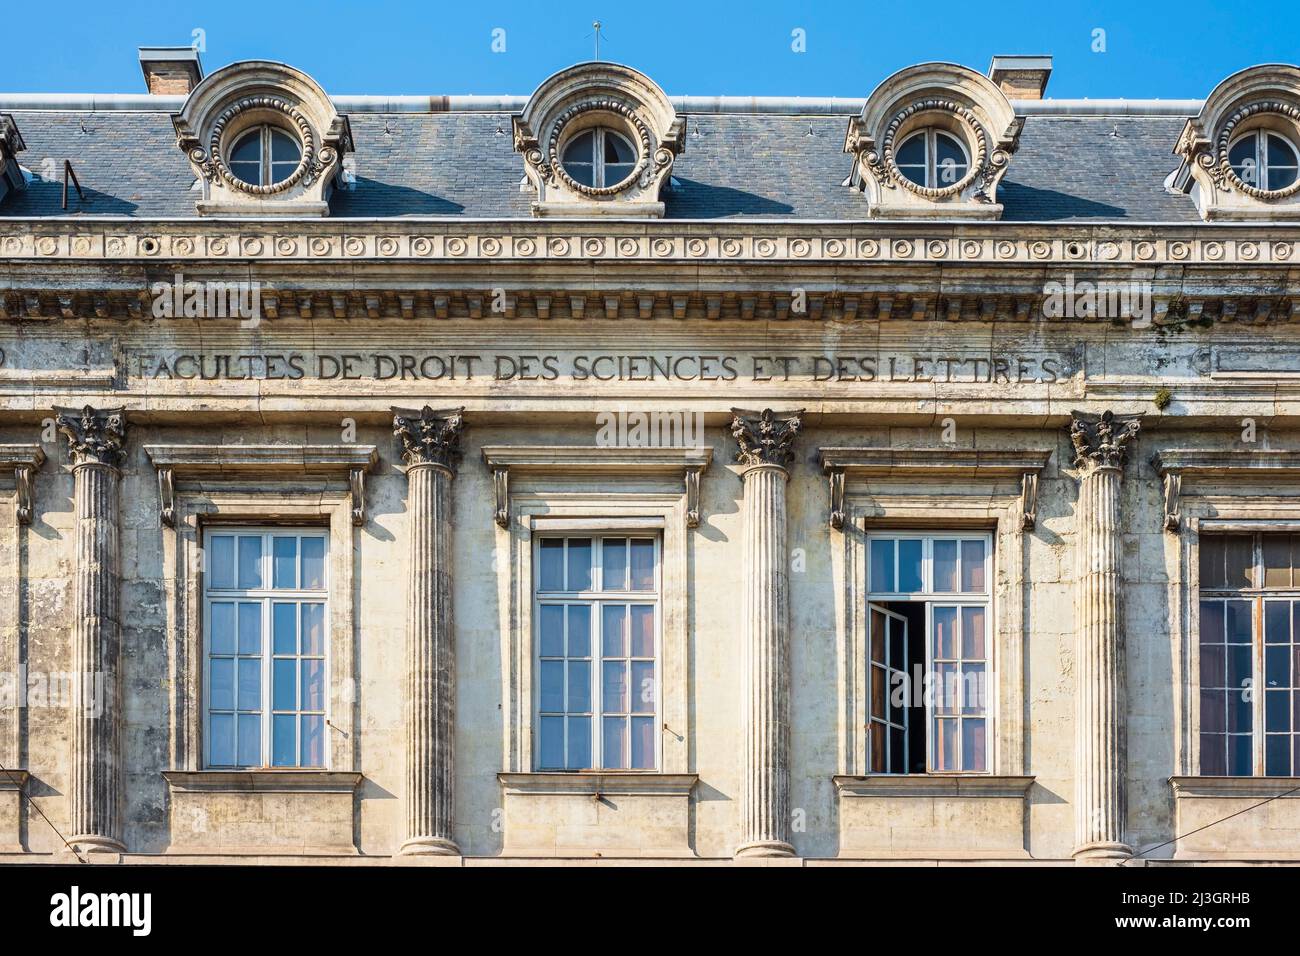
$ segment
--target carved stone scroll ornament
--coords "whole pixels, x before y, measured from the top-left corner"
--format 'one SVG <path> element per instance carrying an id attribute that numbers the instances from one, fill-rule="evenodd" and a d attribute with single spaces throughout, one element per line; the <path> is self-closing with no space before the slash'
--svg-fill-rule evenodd
<path id="1" fill-rule="evenodd" d="M 830 497 L 831 501 L 829 519 L 830 527 L 835 530 L 843 530 L 846 516 L 845 511 L 845 472 L 842 467 L 829 471 Z"/>
<path id="2" fill-rule="evenodd" d="M 732 408 L 733 417 L 731 433 L 739 445 L 736 461 L 744 466 L 773 465 L 784 467 L 794 460 L 795 455 L 793 443 L 801 428 L 802 409 L 786 413 L 775 413 L 770 408 L 757 412 Z"/>
<path id="3" fill-rule="evenodd" d="M 125 418 L 123 408 L 96 410 L 88 405 L 79 410 L 56 408 L 56 427 L 67 438 L 74 465 L 91 464 L 100 464 L 119 468 L 124 458 Z"/>
<path id="4" fill-rule="evenodd" d="M 434 464 L 453 471 L 460 454 L 459 440 L 464 426 L 463 408 L 436 410 L 426 405 L 420 411 L 394 407 L 394 434 L 401 439 L 403 446 L 403 459 L 408 466 Z"/>
<path id="5" fill-rule="evenodd" d="M 174 528 L 176 524 L 176 502 L 174 468 L 169 467 L 157 468 L 160 499 L 160 523 L 164 526 Z"/>
<path id="6" fill-rule="evenodd" d="M 1036 525 L 1038 493 L 1039 489 L 1039 476 L 1037 472 L 1025 472 L 1022 477 L 1022 529 L 1027 531 L 1034 529 Z"/>
<path id="7" fill-rule="evenodd" d="M 688 467 L 684 474 L 686 503 L 685 512 L 685 523 L 687 528 L 698 528 L 700 524 L 700 485 L 701 467 Z"/>
<path id="8" fill-rule="evenodd" d="M 1118 418 L 1108 409 L 1099 416 L 1076 411 L 1071 412 L 1070 436 L 1074 453 L 1074 466 L 1081 468 L 1086 466 L 1122 468 L 1125 460 L 1127 444 L 1140 432 L 1140 415 Z"/>

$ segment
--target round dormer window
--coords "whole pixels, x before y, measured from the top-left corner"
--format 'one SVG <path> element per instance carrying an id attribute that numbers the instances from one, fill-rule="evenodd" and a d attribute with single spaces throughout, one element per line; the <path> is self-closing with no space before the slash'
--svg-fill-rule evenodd
<path id="1" fill-rule="evenodd" d="M 628 179 L 634 172 L 637 162 L 637 152 L 628 139 L 608 127 L 593 127 L 578 133 L 565 145 L 562 156 L 562 166 L 570 178 L 580 185 L 598 189 L 614 187 Z"/>
<path id="2" fill-rule="evenodd" d="M 958 138 L 950 133 L 936 128 L 928 128 L 917 132 L 905 139 L 895 152 L 895 164 L 902 175 L 917 186 L 930 189 L 945 189 L 961 182 L 969 173 L 970 161 L 964 146 Z"/>
<path id="3" fill-rule="evenodd" d="M 1262 127 L 1236 138 L 1229 147 L 1228 162 L 1233 173 L 1246 185 L 1265 192 L 1277 192 L 1292 187 L 1300 176 L 1300 152 L 1293 143 L 1276 131 Z"/>
<path id="4" fill-rule="evenodd" d="M 279 127 L 264 124 L 252 128 L 240 135 L 229 151 L 227 165 L 232 175 L 244 184 L 264 187 L 273 186 L 288 180 L 298 168 L 302 158 L 302 151 L 299 143 L 291 134 Z"/>

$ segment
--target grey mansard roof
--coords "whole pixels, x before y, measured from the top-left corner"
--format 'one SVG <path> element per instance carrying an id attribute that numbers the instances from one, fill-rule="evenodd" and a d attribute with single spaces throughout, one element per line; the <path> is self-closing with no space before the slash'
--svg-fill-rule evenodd
<path id="1" fill-rule="evenodd" d="M 1198 222 L 1192 199 L 1165 191 L 1164 182 L 1179 162 L 1171 151 L 1187 118 L 1164 110 L 1117 109 L 1113 115 L 1096 115 L 1093 110 L 1045 109 L 1027 114 L 1020 144 L 998 193 L 1006 221 L 1085 221 Z M 673 186 L 664 196 L 668 219 L 746 218 L 852 220 L 867 219 L 867 198 L 845 185 L 853 159 L 842 152 L 848 115 L 688 112 L 686 147 L 673 166 Z M 524 161 L 512 148 L 510 112 L 408 112 L 352 112 L 356 189 L 336 192 L 330 203 L 332 218 L 419 216 L 529 219 L 533 191 L 520 191 Z M 0 217 L 37 217 L 75 214 L 148 218 L 195 217 L 194 176 L 175 139 L 168 110 L 13 110 L 0 100 L 0 111 L 12 113 L 27 147 L 18 160 L 37 177 L 0 205 Z M 88 198 L 83 204 L 71 195 L 68 214 L 61 209 L 63 159 L 70 160 Z M 45 161 L 57 174 L 52 182 L 39 178 Z"/>

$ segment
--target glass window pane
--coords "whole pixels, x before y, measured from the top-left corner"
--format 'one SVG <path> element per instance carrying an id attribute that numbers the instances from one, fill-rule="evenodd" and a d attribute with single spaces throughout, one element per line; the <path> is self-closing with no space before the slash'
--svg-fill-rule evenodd
<path id="1" fill-rule="evenodd" d="M 605 661 L 602 666 L 603 679 L 602 696 L 602 708 L 605 713 L 627 713 L 629 708 L 626 666 L 622 661 Z"/>
<path id="2" fill-rule="evenodd" d="M 301 542 L 301 552 L 302 566 L 301 573 L 302 589 L 320 589 L 324 588 L 325 572 L 325 539 L 318 537 L 302 537 Z"/>
<path id="3" fill-rule="evenodd" d="M 1229 733 L 1249 735 L 1253 729 L 1253 703 L 1248 694 L 1241 690 L 1230 689 L 1225 692 L 1228 706 L 1227 717 L 1227 729 Z"/>
<path id="4" fill-rule="evenodd" d="M 631 663 L 631 711 L 638 713 L 653 713 L 655 709 L 656 694 L 655 687 L 655 666 L 653 661 L 638 661 Z"/>
<path id="5" fill-rule="evenodd" d="M 566 146 L 563 155 L 563 162 L 566 166 L 570 163 L 592 163 L 594 159 L 594 144 L 595 130 L 590 130 L 581 133 L 573 138 Z"/>
<path id="6" fill-rule="evenodd" d="M 1264 569 L 1264 588 L 1287 588 L 1291 586 L 1291 536 L 1287 534 L 1263 534 L 1262 539 L 1262 549 Z"/>
<path id="7" fill-rule="evenodd" d="M 1226 543 L 1222 536 L 1214 535 L 1205 535 L 1200 537 L 1199 546 L 1199 584 L 1202 589 L 1221 589 L 1226 587 L 1225 563 Z"/>
<path id="8" fill-rule="evenodd" d="M 564 717 L 541 717 L 539 721 L 539 769 L 560 769 L 565 767 Z"/>
<path id="9" fill-rule="evenodd" d="M 933 631 L 933 656 L 937 659 L 951 660 L 958 658 L 957 645 L 957 609 L 953 607 L 933 607 L 932 611 Z"/>
<path id="10" fill-rule="evenodd" d="M 905 621 L 893 618 L 889 618 L 889 652 L 888 663 L 892 668 L 900 670 L 906 669 L 907 665 L 906 654 L 906 648 L 907 626 Z"/>
<path id="11" fill-rule="evenodd" d="M 1252 640 L 1252 604 L 1248 601 L 1231 600 L 1224 602 L 1226 641 L 1230 643 L 1250 644 Z"/>
<path id="12" fill-rule="evenodd" d="M 245 183 L 252 185 L 260 185 L 261 169 L 259 162 L 233 162 L 229 164 L 232 174 L 238 179 Z"/>
<path id="13" fill-rule="evenodd" d="M 654 726 L 654 719 L 650 717 L 632 717 L 631 722 L 631 769 L 653 769 L 655 765 Z"/>
<path id="14" fill-rule="evenodd" d="M 1210 776 L 1219 776 L 1226 775 L 1227 770 L 1226 755 L 1226 738 L 1220 735 L 1201 733 L 1200 738 L 1200 774 Z"/>
<path id="15" fill-rule="evenodd" d="M 591 655 L 591 605 L 582 605 L 569 605 L 567 609 L 568 619 L 568 636 L 567 655 L 571 658 L 585 658 Z"/>
<path id="16" fill-rule="evenodd" d="M 915 593 L 923 590 L 922 561 L 923 542 L 919 539 L 903 539 L 898 541 L 898 580 L 897 589 L 899 593 Z"/>
<path id="17" fill-rule="evenodd" d="M 623 605 L 603 605 L 602 610 L 602 654 L 606 657 L 625 657 L 624 623 L 625 615 L 625 609 Z"/>
<path id="18" fill-rule="evenodd" d="M 568 732 L 567 768 L 577 770 L 593 768 L 591 735 L 593 725 L 591 717 L 567 717 Z"/>
<path id="19" fill-rule="evenodd" d="M 571 162 L 564 162 L 564 169 L 574 181 L 582 185 L 591 187 L 595 187 L 595 168 L 591 163 Z"/>
<path id="20" fill-rule="evenodd" d="M 986 668 L 984 664 L 962 664 L 962 714 L 984 715 L 986 709 L 987 701 L 987 691 Z"/>
<path id="21" fill-rule="evenodd" d="M 608 538 L 603 540 L 602 547 L 603 556 L 602 589 L 607 590 L 623 590 L 627 588 L 627 539 L 614 539 Z"/>
<path id="22" fill-rule="evenodd" d="M 325 609 L 323 604 L 317 603 L 303 603 L 301 607 L 301 655 L 325 655 Z"/>
<path id="23" fill-rule="evenodd" d="M 296 686 L 297 682 L 297 659 L 277 659 L 272 662 L 273 672 L 273 688 L 272 707 L 276 710 L 297 710 Z"/>
<path id="24" fill-rule="evenodd" d="M 1219 601 L 1202 601 L 1199 606 L 1200 616 L 1200 643 L 1223 643 L 1225 639 L 1225 620 L 1223 603 Z"/>
<path id="25" fill-rule="evenodd" d="M 299 709 L 306 711 L 323 711 L 325 707 L 325 662 L 320 659 L 303 659 L 300 666 L 301 676 L 301 692 Z"/>
<path id="26" fill-rule="evenodd" d="M 313 767 L 323 767 L 325 762 L 324 755 L 324 717 L 319 715 L 303 715 L 301 719 L 301 748 L 300 762 L 302 766 Z"/>
<path id="27" fill-rule="evenodd" d="M 981 540 L 966 540 L 961 542 L 961 556 L 962 592 L 982 593 L 986 590 L 985 575 L 985 542 Z"/>
<path id="28" fill-rule="evenodd" d="M 298 718 L 294 715 L 274 715 L 272 719 L 272 766 L 294 766 L 296 762 L 297 751 L 295 730 Z"/>
<path id="29" fill-rule="evenodd" d="M 238 683 L 238 709 L 248 711 L 261 711 L 261 686 L 260 682 L 262 662 L 260 658 L 243 658 L 238 661 L 237 673 Z"/>
<path id="30" fill-rule="evenodd" d="M 605 717 L 602 724 L 603 750 L 603 766 L 608 769 L 627 769 L 627 763 L 625 755 L 627 751 L 627 718 L 621 717 Z"/>
<path id="31" fill-rule="evenodd" d="M 957 590 L 957 540 L 934 540 L 933 545 L 933 570 L 934 580 L 933 591 L 938 592 L 952 592 Z"/>
<path id="32" fill-rule="evenodd" d="M 886 755 L 888 729 L 885 724 L 873 721 L 869 729 L 868 740 L 868 745 L 871 755 L 870 759 L 872 772 L 879 773 L 887 772 Z"/>
<path id="33" fill-rule="evenodd" d="M 631 605 L 631 640 L 630 657 L 653 657 L 655 642 L 654 607 L 650 605 Z"/>
<path id="34" fill-rule="evenodd" d="M 230 162 L 255 162 L 261 159 L 261 127 L 257 127 L 240 137 L 230 152 L 229 158 Z"/>
<path id="35" fill-rule="evenodd" d="M 588 661 L 573 661 L 568 663 L 567 712 L 573 714 L 587 713 L 591 711 L 590 679 L 591 665 Z"/>
<path id="36" fill-rule="evenodd" d="M 1289 733 L 1291 729 L 1291 692 L 1287 690 L 1267 690 L 1265 694 L 1265 723 L 1264 728 L 1266 732 L 1282 732 Z"/>
<path id="37" fill-rule="evenodd" d="M 1258 180 L 1256 151 L 1257 135 L 1253 133 L 1240 137 L 1229 149 L 1229 164 L 1239 178 L 1248 185 L 1256 186 Z"/>
<path id="38" fill-rule="evenodd" d="M 607 129 L 604 136 L 605 144 L 605 163 L 610 164 L 630 164 L 635 162 L 635 153 L 628 141 L 616 133 Z"/>
<path id="39" fill-rule="evenodd" d="M 278 654 L 297 654 L 297 605 L 292 603 L 277 602 L 272 605 L 273 625 L 273 653 Z"/>
<path id="40" fill-rule="evenodd" d="M 887 716 L 888 689 L 886 676 L 887 672 L 885 668 L 873 665 L 869 668 L 871 679 L 871 716 L 884 720 Z"/>
<path id="41" fill-rule="evenodd" d="M 912 136 L 906 140 L 897 150 L 895 154 L 895 162 L 899 165 L 924 165 L 926 161 L 925 138 L 923 133 Z"/>
<path id="42" fill-rule="evenodd" d="M 653 590 L 655 586 L 655 544 L 653 539 L 632 539 L 630 550 L 630 562 L 631 590 Z"/>
<path id="43" fill-rule="evenodd" d="M 261 617 L 262 607 L 260 603 L 250 602 L 240 602 L 238 609 L 238 643 L 239 653 L 245 655 L 260 653 L 261 645 Z"/>
<path id="44" fill-rule="evenodd" d="M 237 750 L 237 763 L 241 766 L 261 766 L 261 718 L 259 714 L 240 714 L 237 718 L 238 733 Z"/>
<path id="45" fill-rule="evenodd" d="M 210 661 L 209 676 L 210 708 L 217 710 L 233 710 L 235 706 L 235 661 L 229 658 L 215 658 Z"/>
<path id="46" fill-rule="evenodd" d="M 591 589 L 592 557 L 592 541 L 588 538 L 568 538 L 567 559 L 568 576 L 565 590 L 570 591 L 586 591 Z"/>
<path id="47" fill-rule="evenodd" d="M 885 663 L 886 645 L 886 616 L 880 611 L 873 608 L 871 612 L 870 625 L 870 657 L 872 661 L 881 664 Z"/>
<path id="48" fill-rule="evenodd" d="M 290 136 L 281 130 L 271 130 L 271 160 L 276 163 L 289 162 L 296 164 L 300 158 L 300 152 L 297 142 Z"/>
<path id="49" fill-rule="evenodd" d="M 963 659 L 970 659 L 981 660 L 985 658 L 985 609 L 981 607 L 963 607 L 961 611 L 962 655 Z"/>
<path id="50" fill-rule="evenodd" d="M 230 535 L 212 535 L 209 550 L 208 572 L 210 580 L 209 587 L 213 589 L 228 589 L 234 587 L 234 537 Z"/>
<path id="51" fill-rule="evenodd" d="M 936 712 L 944 714 L 957 714 L 960 692 L 960 672 L 957 665 L 953 663 L 940 663 L 935 666 L 935 678 L 937 685 L 934 689 L 934 708 Z"/>
<path id="52" fill-rule="evenodd" d="M 1267 190 L 1281 190 L 1290 186 L 1297 180 L 1297 169 L 1294 165 L 1290 167 L 1271 167 L 1268 172 Z"/>
<path id="53" fill-rule="evenodd" d="M 272 538 L 273 560 L 273 587 L 278 588 L 286 588 L 291 589 L 297 587 L 297 540 L 296 536 L 277 535 Z"/>
<path id="54" fill-rule="evenodd" d="M 564 584 L 564 568 L 563 561 L 564 544 L 563 539 L 555 538 L 541 539 L 539 550 L 539 560 L 540 568 L 538 580 L 538 588 L 542 591 L 562 591 Z"/>
<path id="55" fill-rule="evenodd" d="M 210 637 L 211 653 L 218 654 L 234 654 L 236 647 L 235 607 L 232 602 L 213 602 L 210 607 L 210 616 L 211 632 Z"/>
<path id="56" fill-rule="evenodd" d="M 1265 649 L 1265 684 L 1270 687 L 1289 688 L 1291 684 L 1291 663 L 1292 649 L 1288 646 L 1270 646 Z"/>
<path id="57" fill-rule="evenodd" d="M 963 769 L 972 772 L 983 772 L 986 768 L 986 721 L 982 718 L 970 718 L 962 720 L 962 733 Z"/>
<path id="58" fill-rule="evenodd" d="M 1253 540 L 1250 535 L 1229 535 L 1225 539 L 1226 587 L 1236 589 L 1253 587 L 1253 573 L 1254 569 Z"/>
<path id="59" fill-rule="evenodd" d="M 1228 645 L 1227 650 L 1227 686 L 1231 688 L 1249 688 L 1253 671 L 1252 653 L 1253 649 L 1250 645 Z"/>
<path id="60" fill-rule="evenodd" d="M 231 766 L 235 764 L 235 716 L 228 714 L 214 714 L 210 716 L 209 729 L 209 745 L 210 761 L 213 766 Z"/>
<path id="61" fill-rule="evenodd" d="M 260 536 L 251 536 L 241 535 L 238 539 L 238 587 L 242 589 L 260 588 L 262 584 L 261 565 L 261 556 L 262 540 Z"/>
<path id="62" fill-rule="evenodd" d="M 906 773 L 906 758 L 905 754 L 906 736 L 904 730 L 899 727 L 889 729 L 889 772 L 894 773 Z"/>
<path id="63" fill-rule="evenodd" d="M 547 713 L 564 713 L 564 674 L 565 664 L 561 661 L 544 660 L 540 664 L 540 711 Z"/>
<path id="64" fill-rule="evenodd" d="M 936 771 L 954 771 L 958 769 L 958 720 L 954 718 L 943 718 L 934 720 L 935 731 L 934 758 Z"/>
<path id="65" fill-rule="evenodd" d="M 1203 688 L 1217 688 L 1226 687 L 1226 662 L 1225 649 L 1223 645 L 1208 645 L 1202 645 L 1200 652 L 1200 683 Z"/>
<path id="66" fill-rule="evenodd" d="M 1265 774 L 1269 776 L 1291 776 L 1292 738 L 1290 734 L 1268 734 L 1265 739 Z"/>
<path id="67" fill-rule="evenodd" d="M 870 592 L 885 593 L 895 592 L 895 569 L 894 565 L 895 545 L 894 539 L 873 538 L 870 547 Z"/>
<path id="68" fill-rule="evenodd" d="M 1223 733 L 1227 730 L 1226 719 L 1228 691 L 1218 690 L 1201 690 L 1200 695 L 1200 730 L 1205 733 Z"/>
<path id="69" fill-rule="evenodd" d="M 1290 642 L 1291 638 L 1290 626 L 1291 622 L 1291 609 L 1290 602 L 1272 600 L 1264 602 L 1265 643 L 1272 644 L 1285 644 Z"/>
<path id="70" fill-rule="evenodd" d="M 564 606 L 560 605 L 541 605 L 539 609 L 540 653 L 542 657 L 564 657 L 563 637 Z"/>

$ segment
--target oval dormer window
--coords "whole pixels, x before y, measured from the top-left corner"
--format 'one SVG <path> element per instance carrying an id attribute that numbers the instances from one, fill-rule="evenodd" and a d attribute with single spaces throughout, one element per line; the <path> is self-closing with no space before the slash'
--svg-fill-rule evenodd
<path id="1" fill-rule="evenodd" d="M 895 154 L 895 164 L 900 172 L 909 180 L 919 186 L 932 189 L 942 189 L 958 183 L 966 176 L 969 169 L 969 159 L 965 148 L 956 136 L 942 130 L 931 128 L 919 131 L 906 139 L 898 148 Z"/>
<path id="2" fill-rule="evenodd" d="M 1284 190 L 1296 183 L 1300 170 L 1300 153 L 1293 144 L 1277 132 L 1267 129 L 1257 129 L 1241 136 L 1232 143 L 1228 153 L 1229 164 L 1234 174 L 1246 185 L 1268 192 Z"/>
<path id="3" fill-rule="evenodd" d="M 562 162 L 565 172 L 578 184 L 594 188 L 606 188 L 618 185 L 631 176 L 636 166 L 637 152 L 624 136 L 607 127 L 596 127 L 584 131 L 574 136 L 564 148 Z"/>
<path id="4" fill-rule="evenodd" d="M 242 134 L 235 142 L 229 153 L 228 166 L 232 175 L 244 183 L 253 186 L 272 186 L 289 178 L 297 168 L 301 160 L 301 146 L 288 132 L 275 126 L 260 125 Z"/>

